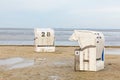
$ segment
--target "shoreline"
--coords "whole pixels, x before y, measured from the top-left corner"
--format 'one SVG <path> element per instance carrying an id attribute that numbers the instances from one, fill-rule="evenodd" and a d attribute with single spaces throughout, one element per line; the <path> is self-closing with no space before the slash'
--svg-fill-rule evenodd
<path id="1" fill-rule="evenodd" d="M 34 47 L 34 45 L 0 45 L 1 46 L 23 46 L 30 47 Z M 58 45 L 54 47 L 80 47 L 78 46 L 71 46 L 67 45 L 69 46 L 65 45 Z M 120 48 L 120 46 L 105 46 L 105 48 Z"/>

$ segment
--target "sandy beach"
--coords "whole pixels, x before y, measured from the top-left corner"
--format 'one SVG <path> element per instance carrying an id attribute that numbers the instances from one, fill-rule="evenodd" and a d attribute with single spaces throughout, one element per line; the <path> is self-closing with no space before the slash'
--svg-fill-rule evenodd
<path id="1" fill-rule="evenodd" d="M 105 59 L 105 69 L 97 72 L 75 72 L 74 69 L 74 49 L 79 48 L 77 47 L 56 47 L 56 52 L 52 53 L 38 53 L 34 52 L 34 47 L 32 46 L 0 46 L 0 60 L 3 60 L 11 58 L 16 58 L 20 60 L 21 59 L 25 60 L 34 61 L 34 64 L 27 67 L 21 68 L 9 68 L 12 66 L 12 67 L 16 64 L 13 65 L 12 64 L 8 66 L 4 65 L 0 66 L 0 80 L 120 80 L 120 55 L 110 55 L 107 53 L 106 52 Z M 38 62 L 35 62 L 35 60 L 38 60 Z"/>

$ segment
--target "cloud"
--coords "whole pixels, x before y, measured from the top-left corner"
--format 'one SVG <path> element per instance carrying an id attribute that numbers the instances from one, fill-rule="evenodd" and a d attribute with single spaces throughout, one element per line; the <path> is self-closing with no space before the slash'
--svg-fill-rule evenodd
<path id="1" fill-rule="evenodd" d="M 55 26 L 70 26 L 74 25 L 81 26 L 108 26 L 113 25 L 118 26 L 120 25 L 119 20 L 120 22 L 120 4 L 119 6 L 120 1 L 118 0 L 0 0 L 0 23 L 1 21 L 0 25 L 3 24 L 3 26 L 9 23 L 10 23 L 12 27 L 15 23 L 16 25 L 14 26 L 20 26 L 18 25 L 25 26 L 37 25 L 48 26 L 48 25 Z M 6 26 L 10 26 L 9 24 Z"/>
<path id="2" fill-rule="evenodd" d="M 92 1 L 86 0 L 0 0 L 0 11 L 9 11 L 7 12 L 12 11 L 32 11 L 43 12 L 47 12 L 51 11 L 64 9 L 68 10 L 68 14 L 70 11 L 71 15 L 72 13 L 76 14 L 80 14 L 84 13 L 83 14 L 88 12 L 91 13 L 101 13 L 116 12 L 120 12 L 120 6 L 116 3 L 119 3 L 120 1 L 104 0 L 99 1 L 93 0 Z"/>
<path id="3" fill-rule="evenodd" d="M 15 11 L 23 10 L 26 11 L 24 10 L 31 11 L 41 11 L 41 12 L 43 11 L 47 11 L 56 9 L 61 8 L 61 7 L 66 5 L 67 4 L 69 0 L 1 0 L 0 3 L 0 10 L 8 11 L 12 11 L 10 10 Z"/>
<path id="4" fill-rule="evenodd" d="M 109 6 L 103 7 L 105 6 L 98 6 L 100 7 L 96 7 L 92 8 L 94 7 L 84 8 L 74 8 L 74 9 L 69 11 L 68 13 L 71 15 L 73 15 L 79 17 L 90 17 L 88 18 L 97 17 L 104 18 L 108 18 L 108 19 L 113 17 L 120 18 L 120 14 L 119 16 L 120 12 L 120 6 Z"/>

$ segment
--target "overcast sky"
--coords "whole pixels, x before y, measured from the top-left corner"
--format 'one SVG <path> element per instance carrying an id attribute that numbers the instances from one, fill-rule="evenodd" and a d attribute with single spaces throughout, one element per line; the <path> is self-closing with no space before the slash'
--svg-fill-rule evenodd
<path id="1" fill-rule="evenodd" d="M 25 28 L 44 27 L 63 27 L 67 28 L 71 27 L 88 28 L 119 28 L 120 30 L 120 0 L 0 0 L 0 27 L 3 28 L 21 28 L 19 27 Z"/>

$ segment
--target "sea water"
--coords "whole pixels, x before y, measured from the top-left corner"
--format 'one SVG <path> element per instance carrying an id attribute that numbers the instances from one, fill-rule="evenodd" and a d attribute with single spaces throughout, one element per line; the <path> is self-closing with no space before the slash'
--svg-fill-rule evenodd
<path id="1" fill-rule="evenodd" d="M 69 41 L 69 37 L 72 35 L 73 31 L 77 29 L 78 30 L 91 30 L 103 32 L 103 33 L 105 37 L 105 46 L 120 46 L 120 30 L 118 29 L 88 29 L 72 28 L 54 28 L 55 32 L 55 45 L 60 46 L 78 46 L 78 43 L 76 42 Z M 0 28 L 0 45 L 34 45 L 34 29 L 18 28 Z"/>

